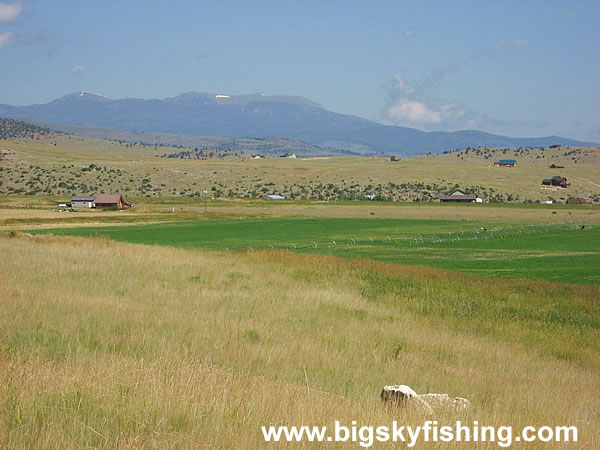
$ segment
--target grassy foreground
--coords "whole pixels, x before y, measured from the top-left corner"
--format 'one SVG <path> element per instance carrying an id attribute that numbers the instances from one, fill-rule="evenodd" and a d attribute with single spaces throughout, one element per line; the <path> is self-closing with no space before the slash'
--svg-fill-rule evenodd
<path id="1" fill-rule="evenodd" d="M 436 415 L 440 424 L 476 420 L 485 425 L 538 426 L 576 425 L 579 429 L 578 448 L 600 447 L 600 291 L 598 287 L 472 277 L 435 270 L 288 252 L 204 253 L 192 250 L 119 243 L 103 239 L 45 236 L 11 238 L 5 233 L 0 238 L 0 447 L 171 447 L 264 448 L 260 425 L 333 425 L 334 419 L 368 425 L 390 425 L 392 420 L 420 425 L 422 416 L 383 408 L 377 395 L 384 384 L 408 384 L 418 392 L 442 392 L 471 399 L 474 408 L 464 416 Z"/>

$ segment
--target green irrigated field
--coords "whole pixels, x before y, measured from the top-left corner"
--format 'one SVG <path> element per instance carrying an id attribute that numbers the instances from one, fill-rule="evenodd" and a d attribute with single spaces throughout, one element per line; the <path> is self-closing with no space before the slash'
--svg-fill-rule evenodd
<path id="1" fill-rule="evenodd" d="M 134 243 L 214 250 L 226 250 L 268 248 L 285 248 L 295 251 L 327 254 L 352 258 L 363 258 L 412 265 L 422 265 L 476 274 L 557 281 L 580 284 L 600 284 L 600 229 L 588 226 L 582 230 L 577 226 L 505 226 L 463 221 L 371 219 L 307 218 L 244 218 L 177 222 L 111 227 L 94 227 L 41 230 L 35 232 L 75 236 L 107 236 L 114 240 Z"/>
<path id="2" fill-rule="evenodd" d="M 351 240 L 384 239 L 388 237 L 415 237 L 425 232 L 436 233 L 456 232 L 481 226 L 473 222 L 376 219 L 304 218 L 293 217 L 291 218 L 253 218 L 186 221 L 114 227 L 90 227 L 74 229 L 52 229 L 42 231 L 58 235 L 87 236 L 106 235 L 115 240 L 134 243 L 162 245 L 209 250 L 239 249 L 243 248 L 298 247 L 335 240 L 342 241 Z"/>
<path id="3" fill-rule="evenodd" d="M 421 265 L 480 275 L 547 280 L 551 281 L 581 284 L 600 284 L 600 229 L 576 229 L 569 231 L 546 231 L 541 228 L 534 228 L 531 234 L 509 234 L 488 239 L 481 235 L 472 240 L 459 239 L 425 244 L 394 241 L 388 243 L 359 245 L 338 246 L 325 249 L 319 247 L 318 251 L 333 255 L 354 258 L 358 257 L 411 265 Z"/>

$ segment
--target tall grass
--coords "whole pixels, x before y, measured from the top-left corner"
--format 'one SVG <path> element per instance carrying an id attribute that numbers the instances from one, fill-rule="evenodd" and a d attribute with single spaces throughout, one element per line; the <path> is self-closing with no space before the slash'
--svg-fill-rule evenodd
<path id="1" fill-rule="evenodd" d="M 260 425 L 332 425 L 334 420 L 385 426 L 396 420 L 419 424 L 422 418 L 410 413 L 383 408 L 377 396 L 383 384 L 408 384 L 418 392 L 442 392 L 469 398 L 475 407 L 460 419 L 494 425 L 578 425 L 581 447 L 592 448 L 600 445 L 600 414 L 599 289 L 595 287 L 474 277 L 429 269 L 419 269 L 374 262 L 275 252 L 205 254 L 191 250 L 117 243 L 104 239 L 40 236 L 34 238 L 1 236 L 0 245 L 0 447 L 117 447 L 121 446 L 251 448 L 264 447 Z M 445 423 L 455 419 L 446 414 L 435 418 Z"/>

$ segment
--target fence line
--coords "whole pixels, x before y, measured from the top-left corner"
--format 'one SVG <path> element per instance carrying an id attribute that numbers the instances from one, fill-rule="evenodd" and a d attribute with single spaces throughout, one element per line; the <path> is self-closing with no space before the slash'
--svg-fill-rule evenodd
<path id="1" fill-rule="evenodd" d="M 377 244 L 387 245 L 397 242 L 404 242 L 411 246 L 432 245 L 443 243 L 465 241 L 496 239 L 504 239 L 517 236 L 532 235 L 578 230 L 586 230 L 600 228 L 600 226 L 595 224 L 576 225 L 572 224 L 548 225 L 525 225 L 498 227 L 489 230 L 483 227 L 472 231 L 463 231 L 449 232 L 441 234 L 433 234 L 425 236 L 421 235 L 410 237 L 403 236 L 399 237 L 392 237 L 388 236 L 384 239 L 376 239 L 370 238 L 362 240 L 351 239 L 343 241 L 332 240 L 326 243 L 318 243 L 315 241 L 308 245 L 299 245 L 291 244 L 280 246 L 269 245 L 268 248 L 274 249 L 295 250 L 314 248 L 366 245 Z"/>

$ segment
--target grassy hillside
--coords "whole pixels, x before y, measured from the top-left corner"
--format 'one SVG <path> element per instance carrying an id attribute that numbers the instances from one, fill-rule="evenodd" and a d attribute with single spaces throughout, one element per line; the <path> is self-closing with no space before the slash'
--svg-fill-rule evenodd
<path id="1" fill-rule="evenodd" d="M 476 421 L 484 425 L 539 426 L 576 425 L 579 429 L 579 448 L 595 448 L 600 440 L 599 291 L 596 287 L 472 277 L 435 270 L 285 252 L 213 253 L 111 242 L 107 240 L 40 236 L 11 238 L 5 233 L 0 238 L 0 291 L 0 447 L 163 447 L 264 448 L 260 425 L 329 425 L 335 420 L 362 425 L 390 425 L 392 420 L 418 425 L 425 419 L 410 410 L 402 412 L 382 407 L 378 396 L 382 385 L 405 383 L 419 392 L 443 392 L 470 399 L 474 407 L 463 415 L 439 414 L 435 418 L 441 424 Z"/>
<path id="2" fill-rule="evenodd" d="M 213 157 L 207 161 L 160 158 L 161 154 L 181 152 L 176 148 L 154 147 L 80 138 L 73 136 L 59 136 L 33 141 L 0 141 L 2 179 L 0 194 L 60 195 L 67 199 L 72 196 L 91 195 L 98 193 L 119 192 L 126 196 L 155 197 L 200 197 L 206 189 L 213 198 L 260 198 L 266 194 L 280 194 L 295 200 L 350 200 L 372 198 L 379 200 L 414 201 L 433 201 L 457 188 L 476 194 L 491 202 L 532 202 L 552 199 L 563 204 L 569 197 L 584 197 L 593 201 L 600 201 L 600 152 L 599 148 L 581 149 L 483 150 L 417 157 L 393 163 L 386 158 L 342 157 L 307 159 L 276 158 L 253 160 L 238 154 L 222 154 L 215 151 Z M 565 176 L 571 184 L 567 189 L 541 186 L 541 180 L 555 175 Z M 493 161 L 500 158 L 518 158 L 518 166 L 513 168 L 493 167 Z M 565 169 L 550 169 L 551 162 L 561 163 Z"/>

